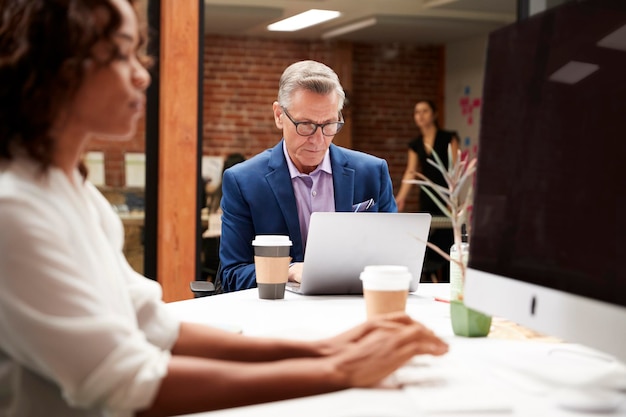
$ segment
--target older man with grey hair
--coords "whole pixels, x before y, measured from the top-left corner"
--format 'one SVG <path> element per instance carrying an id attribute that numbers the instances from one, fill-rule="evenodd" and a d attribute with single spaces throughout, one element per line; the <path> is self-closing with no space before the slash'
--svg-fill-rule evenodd
<path id="1" fill-rule="evenodd" d="M 345 94 L 337 75 L 331 68 L 319 62 L 308 60 L 293 63 L 282 74 L 279 84 L 278 98 L 273 104 L 273 113 L 276 126 L 283 131 L 283 138 L 277 145 L 226 171 L 223 178 L 222 221 L 222 237 L 220 249 L 221 266 L 219 276 L 224 291 L 234 291 L 256 287 L 254 252 L 251 242 L 257 234 L 273 234 L 288 235 L 293 243 L 290 254 L 293 260 L 289 275 L 291 281 L 300 281 L 311 212 L 346 212 L 365 209 L 369 211 L 396 212 L 397 208 L 393 193 L 391 179 L 386 161 L 364 153 L 342 148 L 331 143 L 344 124 L 341 112 L 345 99 Z"/>

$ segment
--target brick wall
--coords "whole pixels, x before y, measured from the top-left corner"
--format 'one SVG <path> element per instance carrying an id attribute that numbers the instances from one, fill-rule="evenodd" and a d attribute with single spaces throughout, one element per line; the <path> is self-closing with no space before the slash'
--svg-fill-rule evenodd
<path id="1" fill-rule="evenodd" d="M 249 157 L 277 143 L 281 134 L 274 124 L 271 105 L 276 98 L 279 77 L 286 67 L 297 60 L 312 59 L 327 63 L 331 62 L 334 46 L 331 42 L 313 41 L 284 41 L 238 37 L 226 37 L 206 35 L 204 48 L 203 127 L 203 154 L 221 156 L 237 151 Z M 384 158 L 388 161 L 396 192 L 405 169 L 408 141 L 417 134 L 413 119 L 413 105 L 418 98 L 432 99 L 439 103 L 439 108 L 443 110 L 444 60 L 444 46 L 424 46 L 389 44 L 353 44 L 353 91 L 348 91 L 350 109 L 353 119 L 352 148 Z M 124 181 L 124 155 L 125 151 L 142 152 L 145 144 L 142 131 L 130 142 L 92 141 L 89 149 L 105 151 L 106 180 L 108 186 L 122 186 Z M 417 190 L 408 199 L 407 211 L 417 210 Z"/>
<path id="2" fill-rule="evenodd" d="M 408 142 L 419 133 L 412 118 L 415 102 L 419 99 L 426 98 L 439 102 L 443 101 L 444 51 L 443 47 L 420 47 L 412 45 L 398 45 L 384 44 L 374 45 L 356 44 L 354 48 L 353 81 L 353 148 L 384 158 L 388 162 L 395 192 L 398 190 L 406 167 Z M 408 197 L 406 211 L 417 211 L 417 188 Z"/>
<path id="3" fill-rule="evenodd" d="M 144 120 L 139 120 L 137 132 L 133 138 L 128 140 L 93 139 L 88 146 L 88 151 L 100 151 L 104 153 L 105 163 L 105 184 L 109 187 L 117 188 L 125 186 L 125 162 L 124 157 L 125 153 L 145 153 L 145 124 Z"/>
<path id="4" fill-rule="evenodd" d="M 324 42 L 282 41 L 231 37 L 206 36 L 205 41 L 205 60 L 203 148 L 206 155 L 226 155 L 232 152 L 240 152 L 249 157 L 275 144 L 280 138 L 281 132 L 275 127 L 271 106 L 276 97 L 280 74 L 289 64 L 302 59 L 314 59 L 327 63 L 332 61 L 333 43 Z M 353 49 L 353 91 L 348 91 L 350 111 L 353 118 L 353 148 L 384 158 L 388 161 L 395 190 L 398 189 L 406 165 L 407 143 L 417 132 L 413 119 L 414 102 L 420 98 L 433 99 L 443 107 L 444 48 L 440 46 L 422 47 L 411 45 L 383 44 L 354 44 Z M 417 192 L 413 192 L 406 208 L 411 211 L 417 209 Z"/>
<path id="5" fill-rule="evenodd" d="M 283 70 L 294 61 L 305 59 L 328 61 L 330 50 L 319 43 L 288 41 L 275 41 L 246 38 L 207 36 L 205 40 L 204 81 L 204 90 L 203 151 L 205 155 L 226 155 L 233 152 L 239 152 L 249 157 L 277 143 L 282 134 L 276 127 L 273 119 L 272 104 L 276 99 L 279 79 Z"/>

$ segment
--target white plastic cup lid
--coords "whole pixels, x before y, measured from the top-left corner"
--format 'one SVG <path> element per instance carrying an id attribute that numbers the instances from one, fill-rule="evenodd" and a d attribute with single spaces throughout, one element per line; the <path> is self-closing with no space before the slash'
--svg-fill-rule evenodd
<path id="1" fill-rule="evenodd" d="M 252 246 L 292 246 L 292 242 L 290 241 L 289 236 L 283 235 L 257 235 L 252 242 Z"/>
<path id="2" fill-rule="evenodd" d="M 363 281 L 363 289 L 385 291 L 408 290 L 412 279 L 412 274 L 409 272 L 408 267 L 399 265 L 370 265 L 365 267 L 363 271 L 360 275 L 360 279 Z"/>

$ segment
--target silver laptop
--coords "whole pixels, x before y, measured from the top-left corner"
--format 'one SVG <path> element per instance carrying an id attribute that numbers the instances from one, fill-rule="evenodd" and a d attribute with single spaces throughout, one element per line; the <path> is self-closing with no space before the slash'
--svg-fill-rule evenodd
<path id="1" fill-rule="evenodd" d="M 287 283 L 287 290 L 305 295 L 340 294 L 362 294 L 362 286 L 359 276 L 366 265 L 406 265 L 413 276 L 409 291 L 415 291 L 420 279 L 432 215 L 425 213 L 389 213 L 314 212 L 311 217 L 302 275 L 301 284 L 291 282 Z"/>

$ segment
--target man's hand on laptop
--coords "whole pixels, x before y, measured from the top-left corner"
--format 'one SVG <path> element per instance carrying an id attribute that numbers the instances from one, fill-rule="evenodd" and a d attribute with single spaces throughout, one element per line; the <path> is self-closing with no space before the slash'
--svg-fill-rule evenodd
<path id="1" fill-rule="evenodd" d="M 292 282 L 296 282 L 300 283 L 301 281 L 302 275 L 303 263 L 301 262 L 295 262 L 297 263 L 292 263 L 289 268 L 289 271 L 288 280 Z"/>

